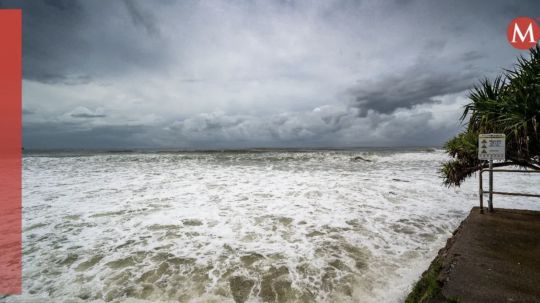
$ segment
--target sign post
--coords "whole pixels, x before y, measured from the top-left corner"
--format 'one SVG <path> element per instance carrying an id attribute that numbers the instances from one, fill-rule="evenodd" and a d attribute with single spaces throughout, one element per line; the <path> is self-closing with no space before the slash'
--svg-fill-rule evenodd
<path id="1" fill-rule="evenodd" d="M 505 160 L 505 134 L 480 134 L 478 144 L 478 156 L 479 160 L 489 160 L 489 197 L 488 202 L 489 212 L 493 212 L 493 160 Z M 482 191 L 480 194 L 483 195 Z M 483 209 L 480 211 L 483 212 Z"/>
<path id="2" fill-rule="evenodd" d="M 493 159 L 490 159 L 489 162 L 489 189 L 488 208 L 489 212 L 493 212 L 493 169 Z"/>

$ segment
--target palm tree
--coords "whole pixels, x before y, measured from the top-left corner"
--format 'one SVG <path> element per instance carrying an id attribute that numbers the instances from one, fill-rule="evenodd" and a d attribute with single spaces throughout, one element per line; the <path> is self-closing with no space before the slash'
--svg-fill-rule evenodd
<path id="1" fill-rule="evenodd" d="M 520 56 L 514 69 L 505 71 L 493 80 L 484 79 L 470 91 L 469 96 L 470 103 L 465 106 L 464 111 L 460 119 L 462 123 L 468 118 L 465 130 L 447 142 L 444 147 L 452 159 L 442 165 L 441 172 L 447 186 L 453 185 L 458 186 L 468 177 L 478 170 L 487 167 L 487 162 L 478 160 L 477 153 L 477 142 L 479 133 L 504 133 L 506 137 L 506 160 L 501 163 L 495 163 L 494 167 L 513 165 L 536 170 L 540 170 L 540 48 L 536 46 L 530 50 L 529 57 Z"/>

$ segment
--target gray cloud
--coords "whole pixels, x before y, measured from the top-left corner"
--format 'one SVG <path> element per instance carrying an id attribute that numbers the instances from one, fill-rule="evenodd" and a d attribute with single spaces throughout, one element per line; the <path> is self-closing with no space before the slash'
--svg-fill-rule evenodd
<path id="1" fill-rule="evenodd" d="M 23 11 L 24 147 L 128 147 L 132 146 L 204 148 L 229 147 L 432 145 L 440 144 L 459 129 L 457 118 L 465 101 L 465 91 L 481 77 L 489 77 L 513 64 L 516 55 L 523 54 L 508 45 L 505 36 L 506 27 L 511 18 L 540 11 L 540 1 L 463 1 L 441 2 L 415 0 L 386 2 L 334 0 L 326 1 L 178 1 L 38 0 L 34 1 L 0 0 L 0 7 L 21 7 Z"/>
<path id="2" fill-rule="evenodd" d="M 98 148 L 146 148 L 153 146 L 151 141 L 141 140 L 150 136 L 146 134 L 152 130 L 147 127 L 143 126 L 124 125 L 106 126 L 100 126 L 87 129 L 80 129 L 75 125 L 68 123 L 39 123 L 35 124 L 28 124 L 23 127 L 23 140 L 25 148 L 44 149 L 83 148 L 95 149 Z"/>
<path id="3" fill-rule="evenodd" d="M 96 78 L 104 78 L 116 75 L 124 75 L 140 68 L 149 69 L 166 67 L 170 57 L 164 41 L 160 41 L 158 36 L 159 30 L 147 8 L 142 9 L 138 3 L 133 1 L 105 1 L 57 0 L 19 1 L 5 0 L 0 2 L 0 6 L 5 8 L 20 7 L 23 11 L 23 70 L 25 79 L 51 84 L 66 84 L 70 85 L 85 84 Z M 141 35 L 141 33 L 151 34 L 152 38 L 148 38 L 149 35 Z"/>
<path id="4" fill-rule="evenodd" d="M 70 117 L 77 118 L 93 119 L 94 118 L 104 118 L 108 116 L 104 114 L 101 109 L 97 109 L 93 111 L 85 107 L 77 107 L 77 108 L 70 112 L 69 115 Z"/>
<path id="5" fill-rule="evenodd" d="M 130 15 L 133 22 L 136 26 L 141 26 L 145 29 L 148 34 L 153 35 L 159 35 L 159 29 L 157 24 L 153 16 L 149 14 L 150 10 L 145 11 L 140 8 L 135 0 L 123 0 L 124 3 Z"/>
<path id="6" fill-rule="evenodd" d="M 436 102 L 434 97 L 461 92 L 471 88 L 480 74 L 469 70 L 453 73 L 438 70 L 434 68 L 428 69 L 421 64 L 409 69 L 404 72 L 383 77 L 374 81 L 367 81 L 359 83 L 358 87 L 351 90 L 354 97 L 353 106 L 358 108 L 360 117 L 366 117 L 370 110 L 380 113 L 389 114 L 400 108 L 405 108 L 409 109 L 418 104 L 431 103 Z"/>
<path id="7" fill-rule="evenodd" d="M 79 85 L 91 83 L 92 79 L 89 75 L 70 75 L 68 76 L 59 74 L 43 73 L 36 77 L 40 82 L 48 84 L 54 84 L 75 85 Z"/>
<path id="8" fill-rule="evenodd" d="M 473 61 L 484 58 L 488 56 L 488 54 L 485 54 L 479 51 L 474 50 L 472 51 L 468 51 L 462 54 L 459 58 L 467 62 Z"/>
<path id="9" fill-rule="evenodd" d="M 460 126 L 456 123 L 447 123 L 445 119 L 438 118 L 432 112 L 432 106 L 441 106 L 445 104 L 453 104 L 456 100 L 451 100 L 432 105 L 424 105 L 415 108 L 413 112 L 405 111 L 399 112 L 400 118 L 393 115 L 375 114 L 359 119 L 354 108 L 326 106 L 307 112 L 286 113 L 266 116 L 237 115 L 220 112 L 204 113 L 162 126 L 155 126 L 140 124 L 91 124 L 82 125 L 75 120 L 59 120 L 55 122 L 25 123 L 23 143 L 29 148 L 50 148 L 54 147 L 65 148 L 119 148 L 152 147 L 175 148 L 241 148 L 264 147 L 322 147 L 386 146 L 394 144 L 409 146 L 421 146 L 438 144 L 433 138 L 448 139 Z M 455 120 L 459 114 L 458 109 L 452 114 Z"/>
<path id="10" fill-rule="evenodd" d="M 72 117 L 79 118 L 102 118 L 107 116 L 103 114 L 88 114 L 82 113 L 80 114 L 71 114 Z"/>

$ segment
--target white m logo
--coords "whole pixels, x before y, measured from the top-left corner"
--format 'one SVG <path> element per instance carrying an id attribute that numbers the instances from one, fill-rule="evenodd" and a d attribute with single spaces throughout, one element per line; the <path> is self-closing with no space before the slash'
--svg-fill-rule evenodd
<path id="1" fill-rule="evenodd" d="M 512 43 L 516 43 L 516 35 L 520 37 L 521 42 L 525 42 L 525 39 L 528 34 L 529 38 L 528 42 L 535 43 L 533 31 L 533 25 L 531 21 L 528 26 L 526 32 L 523 34 L 520 28 L 516 22 L 514 25 L 514 29 L 513 34 Z"/>

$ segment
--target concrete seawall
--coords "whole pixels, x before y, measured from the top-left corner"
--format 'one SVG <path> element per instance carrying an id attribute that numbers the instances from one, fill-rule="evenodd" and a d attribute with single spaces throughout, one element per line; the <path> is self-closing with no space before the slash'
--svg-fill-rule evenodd
<path id="1" fill-rule="evenodd" d="M 479 208 L 475 207 L 454 233 L 445 246 L 438 254 L 409 295 L 406 302 L 540 302 L 540 212 L 536 211 L 505 209 L 496 209 L 494 213 L 480 214 Z"/>

